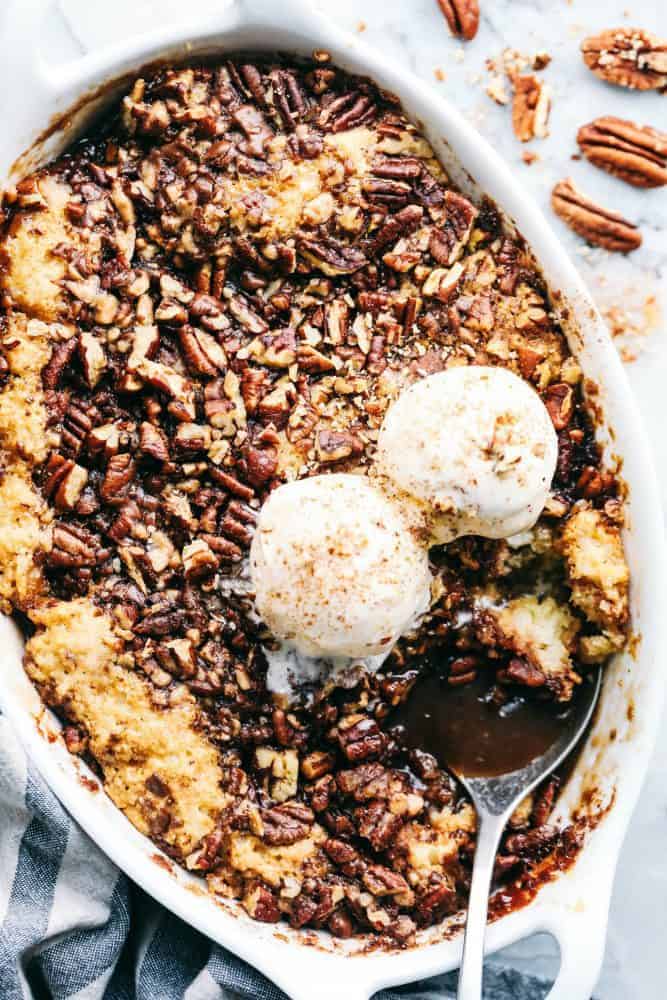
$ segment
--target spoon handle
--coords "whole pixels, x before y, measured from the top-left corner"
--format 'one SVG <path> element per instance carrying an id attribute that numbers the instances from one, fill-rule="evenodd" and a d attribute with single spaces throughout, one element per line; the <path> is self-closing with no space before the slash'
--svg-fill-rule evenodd
<path id="1" fill-rule="evenodd" d="M 482 981 L 484 954 L 484 945 L 488 908 L 488 901 L 498 844 L 507 821 L 507 812 L 497 815 L 487 812 L 478 812 L 478 833 L 467 913 L 463 953 L 458 982 L 457 1000 L 482 1000 Z"/>

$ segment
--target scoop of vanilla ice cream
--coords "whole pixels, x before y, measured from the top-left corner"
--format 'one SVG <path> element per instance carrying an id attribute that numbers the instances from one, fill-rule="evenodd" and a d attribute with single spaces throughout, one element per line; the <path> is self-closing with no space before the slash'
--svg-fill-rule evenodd
<path id="1" fill-rule="evenodd" d="M 557 461 L 557 438 L 546 407 L 531 385 L 509 371 L 496 367 L 468 366 L 452 368 L 421 379 L 403 392 L 387 411 L 379 436 L 376 467 L 381 479 L 416 510 L 433 543 L 445 543 L 467 533 L 492 538 L 509 537 L 534 525 L 547 500 Z"/>
<path id="2" fill-rule="evenodd" d="M 427 552 L 413 536 L 396 505 L 364 477 L 347 474 L 332 474 L 313 477 L 280 486 L 269 496 L 261 510 L 250 553 L 250 565 L 256 609 L 274 635 L 290 643 L 301 655 L 320 657 L 366 657 L 389 651 L 400 635 L 411 629 L 429 606 L 431 580 Z"/>

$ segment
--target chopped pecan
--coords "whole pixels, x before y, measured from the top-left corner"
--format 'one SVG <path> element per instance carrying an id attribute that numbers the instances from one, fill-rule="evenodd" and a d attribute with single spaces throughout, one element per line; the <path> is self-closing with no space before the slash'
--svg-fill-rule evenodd
<path id="1" fill-rule="evenodd" d="M 59 343 L 54 347 L 50 358 L 42 373 L 42 381 L 44 388 L 48 390 L 55 389 L 59 381 L 64 370 L 69 363 L 78 346 L 78 336 L 73 336 Z"/>
<path id="2" fill-rule="evenodd" d="M 551 101 L 551 90 L 548 85 L 533 74 L 513 75 L 514 93 L 512 107 L 512 120 L 515 136 L 522 142 L 529 141 L 534 138 L 545 138 L 548 134 L 548 119 Z"/>
<path id="3" fill-rule="evenodd" d="M 290 326 L 281 330 L 273 331 L 254 340 L 239 353 L 240 358 L 253 357 L 260 363 L 272 369 L 286 369 L 296 361 L 296 336 L 294 331 Z"/>
<path id="4" fill-rule="evenodd" d="M 43 489 L 46 496 L 53 496 L 55 506 L 62 510 L 73 510 L 88 480 L 88 471 L 84 468 L 58 454 L 52 454 L 49 458 L 46 468 Z"/>
<path id="5" fill-rule="evenodd" d="M 340 431 L 322 430 L 317 433 L 316 444 L 316 452 L 318 460 L 325 463 L 334 463 L 352 457 L 358 457 L 364 453 L 364 442 L 350 431 Z"/>
<path id="6" fill-rule="evenodd" d="M 354 877 L 363 869 L 363 863 L 357 851 L 350 844 L 336 838 L 328 838 L 323 845 L 324 850 L 329 858 L 338 866 L 343 870 L 344 874 Z"/>
<path id="7" fill-rule="evenodd" d="M 217 298 L 208 294 L 197 293 L 189 306 L 189 314 L 193 323 L 215 333 L 226 330 L 230 327 L 230 322 L 224 311 L 223 303 Z"/>
<path id="8" fill-rule="evenodd" d="M 594 74 L 606 82 L 638 90 L 660 89 L 667 86 L 667 42 L 641 29 L 626 27 L 605 30 L 598 35 L 585 38 L 580 45 L 585 63 Z"/>
<path id="9" fill-rule="evenodd" d="M 215 377 L 227 368 L 227 360 L 224 350 L 211 334 L 188 325 L 184 325 L 179 328 L 179 338 L 189 369 L 196 373 L 211 377 Z"/>
<path id="10" fill-rule="evenodd" d="M 572 388 L 565 383 L 557 383 L 549 386 L 544 395 L 544 401 L 554 426 L 557 431 L 563 430 L 570 423 L 574 410 L 574 396 Z"/>
<path id="11" fill-rule="evenodd" d="M 369 840 L 374 850 L 379 851 L 386 850 L 390 845 L 404 824 L 400 816 L 394 814 L 386 808 L 386 804 L 376 799 L 367 806 L 356 808 L 355 813 L 359 836 Z"/>
<path id="12" fill-rule="evenodd" d="M 161 429 L 148 422 L 141 422 L 140 431 L 139 450 L 157 461 L 162 462 L 169 461 L 169 450 L 167 438 Z"/>
<path id="13" fill-rule="evenodd" d="M 605 115 L 580 128 L 577 135 L 577 141 L 584 156 L 596 166 L 637 187 L 652 188 L 667 185 L 667 134 L 648 126 L 641 126 L 629 121 Z"/>
<path id="14" fill-rule="evenodd" d="M 79 348 L 84 376 L 89 387 L 94 388 L 102 376 L 107 364 L 105 353 L 99 341 L 91 332 L 83 331 L 79 339 Z"/>
<path id="15" fill-rule="evenodd" d="M 242 129 L 246 137 L 246 141 L 242 146 L 244 152 L 251 156 L 263 158 L 265 154 L 265 147 L 273 136 L 273 132 L 260 109 L 251 104 L 244 104 L 232 111 L 232 118 Z"/>
<path id="16" fill-rule="evenodd" d="M 140 511 L 138 506 L 134 501 L 130 501 L 124 504 L 117 519 L 116 519 L 107 533 L 110 538 L 116 542 L 127 536 L 131 531 L 133 526 L 140 520 Z"/>
<path id="17" fill-rule="evenodd" d="M 163 391 L 173 399 L 174 403 L 169 406 L 179 406 L 172 410 L 176 419 L 185 420 L 192 420 L 195 415 L 194 390 L 192 383 L 173 368 L 164 364 L 146 359 L 142 359 L 136 366 L 136 373 L 149 384 Z"/>
<path id="18" fill-rule="evenodd" d="M 212 573 L 217 569 L 218 561 L 215 554 L 204 540 L 198 538 L 183 547 L 182 558 L 185 575 L 188 580 L 199 579 Z"/>
<path id="19" fill-rule="evenodd" d="M 297 355 L 297 359 L 300 368 L 309 373 L 323 373 L 335 370 L 335 365 L 330 357 L 307 344 L 302 344 L 298 346 Z"/>
<path id="20" fill-rule="evenodd" d="M 209 534 L 203 534 L 201 537 L 209 547 L 219 558 L 221 562 L 236 562 L 242 559 L 243 555 L 242 549 L 233 542 L 226 538 Z"/>
<path id="21" fill-rule="evenodd" d="M 455 888 L 444 880 L 433 887 L 426 890 L 418 899 L 416 909 L 416 917 L 419 923 L 424 925 L 435 923 L 446 914 L 453 912 L 457 909 L 458 902 Z"/>
<path id="22" fill-rule="evenodd" d="M 261 401 L 267 393 L 270 385 L 270 381 L 267 372 L 262 369 L 248 366 L 242 373 L 241 378 L 241 392 L 247 413 L 252 415 L 256 413 Z"/>
<path id="23" fill-rule="evenodd" d="M 212 479 L 226 490 L 236 496 L 246 501 L 252 500 L 254 494 L 254 489 L 243 483 L 230 474 L 216 468 L 212 468 L 208 471 Z"/>
<path id="24" fill-rule="evenodd" d="M 436 0 L 446 20 L 452 35 L 468 41 L 473 39 L 477 33 L 479 22 L 479 7 L 478 0 Z"/>
<path id="25" fill-rule="evenodd" d="M 458 262 L 449 268 L 436 268 L 430 272 L 422 287 L 422 293 L 427 297 L 434 297 L 443 302 L 448 302 L 456 292 L 464 270 L 462 263 Z"/>
<path id="26" fill-rule="evenodd" d="M 397 872 L 377 864 L 370 864 L 364 871 L 361 876 L 363 883 L 374 896 L 410 894 L 409 886 L 405 879 Z"/>
<path id="27" fill-rule="evenodd" d="M 420 205 L 409 204 L 404 208 L 385 219 L 372 240 L 372 249 L 378 251 L 394 243 L 401 237 L 409 236 L 419 227 L 423 219 L 423 209 Z"/>
<path id="28" fill-rule="evenodd" d="M 120 453 L 111 457 L 108 463 L 104 478 L 100 488 L 100 497 L 107 502 L 117 500 L 122 494 L 126 486 L 134 479 L 136 468 L 132 455 L 128 453 Z"/>
<path id="29" fill-rule="evenodd" d="M 274 476 L 278 467 L 278 458 L 275 449 L 271 447 L 258 448 L 250 445 L 245 452 L 245 473 L 250 484 L 258 487 L 262 486 Z"/>
<path id="30" fill-rule="evenodd" d="M 316 780 L 331 772 L 335 764 L 335 756 L 329 752 L 323 751 L 313 751 L 301 759 L 301 771 L 304 777 L 309 781 Z"/>
<path id="31" fill-rule="evenodd" d="M 107 423 L 92 429 L 88 435 L 87 442 L 87 446 L 92 454 L 102 453 L 107 460 L 119 451 L 120 443 L 120 434 L 119 427 L 113 423 Z"/>
<path id="32" fill-rule="evenodd" d="M 258 404 L 258 415 L 261 421 L 272 424 L 278 429 L 284 427 L 287 421 L 294 402 L 296 398 L 296 391 L 293 383 L 286 381 L 278 383 L 273 390 L 265 395 Z"/>
<path id="33" fill-rule="evenodd" d="M 268 323 L 252 309 L 245 298 L 240 295 L 232 295 L 229 300 L 229 310 L 231 314 L 244 329 L 251 333 L 256 334 L 265 333 L 268 329 Z"/>
<path id="34" fill-rule="evenodd" d="M 542 687 L 546 684 L 546 678 L 543 672 L 523 657 L 512 657 L 509 662 L 506 668 L 506 674 L 507 678 L 515 683 L 527 686 L 531 688 Z"/>
<path id="35" fill-rule="evenodd" d="M 552 192 L 552 206 L 557 215 L 572 229 L 589 242 L 600 246 L 610 251 L 629 252 L 636 249 L 641 245 L 642 237 L 637 227 L 623 218 L 619 213 L 600 207 L 576 188 L 571 179 L 566 179 L 555 186 Z"/>
<path id="36" fill-rule="evenodd" d="M 64 453 L 74 457 L 79 454 L 88 436 L 93 429 L 93 421 L 94 409 L 85 404 L 72 402 L 69 406 L 65 415 L 61 435 L 61 447 Z"/>
<path id="37" fill-rule="evenodd" d="M 247 892 L 243 899 L 243 905 L 248 914 L 254 919 L 261 922 L 274 923 L 280 919 L 280 909 L 278 900 L 272 891 L 267 887 L 263 885 L 258 885 Z"/>
<path id="38" fill-rule="evenodd" d="M 212 440 L 211 429 L 206 425 L 189 422 L 182 422 L 177 428 L 173 440 L 173 448 L 175 456 L 190 460 L 196 455 L 206 451 L 210 448 Z"/>
<path id="39" fill-rule="evenodd" d="M 417 158 L 406 156 L 383 156 L 375 158 L 372 164 L 372 171 L 375 176 L 390 179 L 408 181 L 414 180 L 421 175 L 422 166 L 420 162 Z"/>
<path id="40" fill-rule="evenodd" d="M 155 319 L 157 323 L 161 323 L 171 327 L 178 327 L 184 325 L 188 320 L 188 312 L 184 305 L 175 299 L 169 298 L 163 298 L 158 305 L 155 311 Z"/>
<path id="41" fill-rule="evenodd" d="M 185 609 L 164 610 L 159 608 L 155 610 L 148 609 L 141 621 L 134 626 L 133 630 L 136 634 L 156 638 L 172 637 L 179 632 L 185 619 Z"/>
<path id="42" fill-rule="evenodd" d="M 348 760 L 354 762 L 367 760 L 380 757 L 384 753 L 387 743 L 387 737 L 380 729 L 374 719 L 364 718 L 359 721 L 348 724 L 340 724 L 338 730 L 338 738 L 342 751 Z"/>
<path id="43" fill-rule="evenodd" d="M 342 299 L 334 299 L 325 305 L 324 310 L 324 318 L 327 337 L 330 342 L 335 345 L 343 344 L 346 340 L 349 322 L 349 308 L 346 302 Z"/>

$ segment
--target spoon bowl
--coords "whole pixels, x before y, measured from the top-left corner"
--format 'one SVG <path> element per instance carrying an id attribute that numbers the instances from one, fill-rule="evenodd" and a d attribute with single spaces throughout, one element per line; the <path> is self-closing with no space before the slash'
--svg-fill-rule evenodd
<path id="1" fill-rule="evenodd" d="M 564 719 L 561 733 L 544 752 L 521 768 L 504 774 L 467 776 L 462 770 L 452 769 L 469 794 L 476 810 L 478 823 L 477 840 L 467 914 L 463 954 L 459 977 L 457 1000 L 481 1000 L 485 932 L 488 912 L 488 901 L 498 844 L 509 818 L 522 799 L 559 765 L 576 746 L 590 723 L 601 689 L 601 668 L 591 670 L 583 683 L 572 712 Z"/>

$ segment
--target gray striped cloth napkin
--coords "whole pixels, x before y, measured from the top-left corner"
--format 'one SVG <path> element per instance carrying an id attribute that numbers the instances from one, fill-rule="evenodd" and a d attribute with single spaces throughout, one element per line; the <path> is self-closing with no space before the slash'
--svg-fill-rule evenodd
<path id="1" fill-rule="evenodd" d="M 143 893 L 103 855 L 71 819 L 28 760 L 7 721 L 0 716 L 0 1000 L 188 1000 L 284 1000 L 285 995 L 258 972 L 188 926 Z M 485 1000 L 539 1000 L 549 987 L 547 982 L 498 965 L 490 965 L 485 980 Z M 452 974 L 378 994 L 376 1000 L 429 1000 L 454 998 L 456 977 Z"/>

